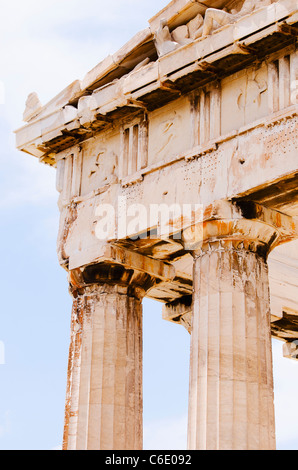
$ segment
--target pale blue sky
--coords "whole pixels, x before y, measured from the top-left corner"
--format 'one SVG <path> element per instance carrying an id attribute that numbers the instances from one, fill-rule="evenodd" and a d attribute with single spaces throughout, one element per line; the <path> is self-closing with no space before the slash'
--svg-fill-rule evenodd
<path id="1" fill-rule="evenodd" d="M 109 53 L 113 53 L 137 32 L 147 26 L 147 20 L 168 3 L 164 0 L 117 0 L 113 2 L 98 0 L 11 0 L 1 4 L 0 27 L 0 81 L 5 86 L 5 101 L 0 106 L 1 171 L 0 175 L 1 195 L 0 203 L 1 279 L 2 294 L 0 316 L 0 341 L 5 345 L 5 364 L 0 366 L 0 449 L 54 449 L 61 445 L 62 438 L 71 304 L 65 273 L 58 265 L 56 254 L 56 237 L 59 218 L 54 170 L 40 164 L 34 158 L 15 150 L 13 130 L 22 125 L 22 115 L 28 94 L 34 90 L 44 104 L 75 79 L 82 79 L 84 75 Z M 162 321 L 160 304 L 144 301 L 144 447 L 152 449 L 184 449 L 186 445 L 189 346 L 189 335 L 183 328 Z M 278 449 L 298 449 L 298 407 L 296 398 L 298 382 L 298 363 L 283 359 L 280 343 L 274 343 L 274 361 Z"/>

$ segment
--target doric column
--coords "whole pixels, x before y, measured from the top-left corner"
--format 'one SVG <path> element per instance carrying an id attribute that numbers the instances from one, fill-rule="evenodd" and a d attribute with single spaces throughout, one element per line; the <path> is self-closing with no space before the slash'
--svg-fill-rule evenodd
<path id="1" fill-rule="evenodd" d="M 243 244 L 222 241 L 221 243 L 211 243 L 200 252 L 194 253 L 194 277 L 193 322 L 191 344 L 191 363 L 189 417 L 189 448 L 194 449 L 274 449 L 275 444 L 274 431 L 274 408 L 269 295 L 268 272 L 265 260 L 256 253 L 244 248 Z"/>
<path id="2" fill-rule="evenodd" d="M 141 450 L 143 443 L 142 422 L 143 418 L 142 407 L 142 299 L 145 291 L 131 284 L 133 274 L 120 267 L 108 267 L 100 269 L 100 274 L 92 273 L 92 278 L 101 279 L 102 282 L 77 287 L 77 278 L 73 284 L 72 290 L 74 297 L 72 316 L 71 339 L 69 359 L 64 436 L 64 450 Z M 144 276 L 140 280 L 145 287 L 151 284 Z"/>
<path id="3" fill-rule="evenodd" d="M 185 234 L 186 245 L 192 252 L 194 258 L 193 305 L 190 370 L 188 449 L 209 450 L 262 450 L 275 448 L 274 402 L 273 383 L 268 272 L 266 259 L 269 251 L 284 234 L 280 216 L 254 205 L 249 206 L 245 205 L 243 210 L 228 204 L 206 209 L 201 225 L 191 229 Z"/>

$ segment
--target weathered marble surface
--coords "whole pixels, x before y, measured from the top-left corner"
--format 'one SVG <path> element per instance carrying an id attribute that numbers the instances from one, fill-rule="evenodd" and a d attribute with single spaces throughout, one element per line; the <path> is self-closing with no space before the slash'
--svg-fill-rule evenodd
<path id="1" fill-rule="evenodd" d="M 208 7 L 194 0 L 174 0 L 150 20 L 147 28 L 136 35 L 116 53 L 110 56 L 43 106 L 35 93 L 29 95 L 24 115 L 25 125 L 16 132 L 17 148 L 56 168 L 61 216 L 57 247 L 59 262 L 67 272 L 74 303 L 72 321 L 64 441 L 64 449 L 138 449 L 142 447 L 142 322 L 141 301 L 144 295 L 164 303 L 163 318 L 185 326 L 191 335 L 189 422 L 189 449 L 274 449 L 275 441 L 271 347 L 271 336 L 284 340 L 284 356 L 297 360 L 298 288 L 298 194 L 297 190 L 298 112 L 298 58 L 297 45 L 298 13 L 297 0 L 239 1 L 209 0 Z M 111 212 L 104 228 L 102 208 Z"/>

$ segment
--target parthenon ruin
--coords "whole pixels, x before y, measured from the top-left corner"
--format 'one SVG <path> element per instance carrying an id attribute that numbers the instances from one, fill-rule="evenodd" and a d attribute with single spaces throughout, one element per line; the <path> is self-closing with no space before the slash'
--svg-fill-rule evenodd
<path id="1" fill-rule="evenodd" d="M 76 80 L 44 106 L 36 93 L 29 94 L 24 115 L 25 126 L 16 131 L 16 148 L 56 168 L 61 218 L 57 244 L 59 261 L 67 274 L 73 302 L 66 397 L 63 450 L 141 450 L 143 445 L 142 326 L 142 298 L 147 297 L 163 303 L 163 318 L 186 328 L 191 337 L 189 389 L 188 450 L 274 450 L 276 446 L 272 354 L 272 336 L 284 342 L 284 357 L 298 359 L 298 49 L 298 0 L 174 0 L 149 20 L 149 26 L 137 34 L 117 52 L 104 59 L 81 80 Z"/>

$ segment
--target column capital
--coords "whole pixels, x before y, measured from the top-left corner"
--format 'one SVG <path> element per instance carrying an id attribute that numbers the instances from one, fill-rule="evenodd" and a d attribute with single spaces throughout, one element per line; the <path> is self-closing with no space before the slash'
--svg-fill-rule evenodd
<path id="1" fill-rule="evenodd" d="M 218 201 L 206 207 L 203 211 L 201 221 L 183 231 L 182 238 L 184 248 L 197 256 L 211 249 L 234 249 L 252 251 L 266 258 L 271 250 L 278 245 L 292 240 L 298 237 L 298 228 L 295 220 L 291 217 L 279 212 L 260 205 L 252 201 Z"/>
<path id="2" fill-rule="evenodd" d="M 102 294 L 120 294 L 142 300 L 146 293 L 156 284 L 156 279 L 145 273 L 141 274 L 120 265 L 115 265 L 103 263 L 85 267 L 81 270 L 77 269 L 69 272 L 68 277 L 70 292 L 74 298 L 85 295 L 90 296 Z"/>
<path id="3" fill-rule="evenodd" d="M 138 253 L 127 250 L 117 246 L 107 244 L 103 247 L 102 254 L 95 263 L 68 271 L 68 278 L 70 286 L 70 290 L 73 296 L 81 295 L 87 292 L 92 293 L 98 293 L 100 288 L 103 292 L 118 293 L 142 299 L 152 287 L 162 282 L 167 282 L 175 279 L 175 268 L 168 263 L 142 255 Z"/>

